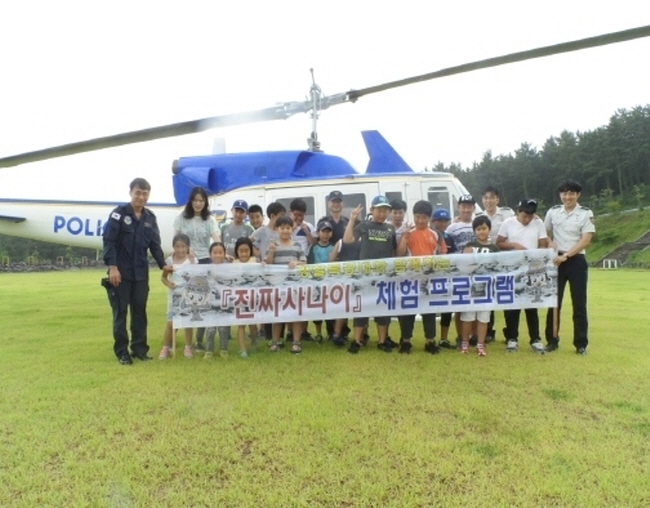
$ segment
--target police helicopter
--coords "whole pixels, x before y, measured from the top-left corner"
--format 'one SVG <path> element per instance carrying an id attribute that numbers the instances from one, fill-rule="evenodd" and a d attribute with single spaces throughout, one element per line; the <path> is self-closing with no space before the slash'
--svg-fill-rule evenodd
<path id="1" fill-rule="evenodd" d="M 190 134 L 227 126 L 286 119 L 298 113 L 311 113 L 312 125 L 307 150 L 220 154 L 178 158 L 172 165 L 175 202 L 164 204 L 148 203 L 148 207 L 156 214 L 164 244 L 172 238 L 172 221 L 180 213 L 192 187 L 201 186 L 208 192 L 212 211 L 222 220 L 236 198 L 261 205 L 264 210 L 269 202 L 280 201 L 286 206 L 293 198 L 300 197 L 307 201 L 309 213 L 305 220 L 312 222 L 326 213 L 327 196 L 332 189 L 342 191 L 347 211 L 361 204 L 366 210 L 372 197 L 380 193 L 391 199 L 402 199 L 410 206 L 419 199 L 429 200 L 434 207 L 455 208 L 457 197 L 468 192 L 459 180 L 447 173 L 423 173 L 414 171 L 376 130 L 361 133 L 369 156 L 369 163 L 364 173 L 357 172 L 346 160 L 322 151 L 317 132 L 319 112 L 339 104 L 352 103 L 367 95 L 420 82 L 527 60 L 642 38 L 650 35 L 650 25 L 636 28 L 489 58 L 370 87 L 324 96 L 313 78 L 309 96 L 305 101 L 286 102 L 264 109 L 205 118 L 82 141 L 31 152 L 0 158 L 0 168 L 13 166 L 86 152 Z M 102 246 L 101 236 L 109 213 L 118 203 L 114 202 L 0 199 L 0 233 L 8 235 L 98 249 Z"/>

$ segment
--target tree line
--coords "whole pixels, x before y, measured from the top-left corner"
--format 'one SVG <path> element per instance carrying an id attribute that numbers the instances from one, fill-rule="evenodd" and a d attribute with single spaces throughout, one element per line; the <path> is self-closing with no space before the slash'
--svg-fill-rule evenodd
<path id="1" fill-rule="evenodd" d="M 520 199 L 525 197 L 538 199 L 545 209 L 558 202 L 557 185 L 568 177 L 577 180 L 584 186 L 580 203 L 598 211 L 615 212 L 621 205 L 643 206 L 650 182 L 650 105 L 617 111 L 610 119 L 608 124 L 591 131 L 573 133 L 565 130 L 560 135 L 549 137 L 540 149 L 523 142 L 512 154 L 495 156 L 488 150 L 480 162 L 475 162 L 471 168 L 464 168 L 457 164 L 445 165 L 439 162 L 432 170 L 449 172 L 458 177 L 473 195 L 479 196 L 484 188 L 491 185 L 499 190 L 502 204 L 514 207 Z"/>
<path id="2" fill-rule="evenodd" d="M 21 262 L 37 264 L 47 263 L 48 264 L 53 264 L 62 259 L 65 264 L 80 264 L 84 258 L 91 264 L 96 260 L 97 254 L 94 249 L 73 247 L 72 246 L 40 241 L 36 240 L 9 236 L 0 234 L 0 262 L 5 263 L 7 260 L 12 263 Z"/>

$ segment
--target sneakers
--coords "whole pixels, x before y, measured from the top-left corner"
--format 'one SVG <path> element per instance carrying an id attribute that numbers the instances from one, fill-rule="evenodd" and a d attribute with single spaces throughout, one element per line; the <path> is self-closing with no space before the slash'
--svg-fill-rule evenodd
<path id="1" fill-rule="evenodd" d="M 165 360 L 169 358 L 170 354 L 170 350 L 169 346 L 163 346 L 158 358 L 160 360 Z"/>
<path id="2" fill-rule="evenodd" d="M 439 347 L 442 348 L 449 349 L 453 349 L 453 348 L 450 342 L 446 339 L 442 339 L 439 343 Z"/>
<path id="3" fill-rule="evenodd" d="M 384 342 L 385 345 L 386 343 L 389 347 L 393 349 L 398 347 L 399 345 L 399 344 L 393 341 L 390 337 L 391 336 L 387 336 Z"/>
<path id="4" fill-rule="evenodd" d="M 480 344 L 478 344 L 477 347 L 477 355 L 480 357 L 486 356 L 487 354 L 484 345 Z"/>
<path id="5" fill-rule="evenodd" d="M 357 354 L 361 348 L 361 344 L 355 341 L 352 341 L 347 351 L 352 354 Z"/>
<path id="6" fill-rule="evenodd" d="M 205 347 L 202 342 L 197 342 L 195 345 L 195 351 L 199 353 L 205 352 Z"/>
<path id="7" fill-rule="evenodd" d="M 343 338 L 339 336 L 333 335 L 332 334 L 331 339 L 332 342 L 335 346 L 340 347 L 344 346 L 345 342 Z"/>
<path id="8" fill-rule="evenodd" d="M 532 350 L 537 354 L 544 354 L 546 351 L 541 341 L 542 340 L 538 340 L 533 342 L 530 344 Z"/>
<path id="9" fill-rule="evenodd" d="M 378 349 L 387 353 L 391 353 L 394 347 L 389 344 L 388 339 L 389 341 L 388 337 L 383 343 L 379 343 L 378 345 Z"/>
<path id="10" fill-rule="evenodd" d="M 580 348 L 576 348 L 576 354 L 581 356 L 585 356 L 587 353 L 587 351 L 585 347 L 578 347 Z"/>
<path id="11" fill-rule="evenodd" d="M 506 351 L 510 353 L 513 353 L 517 351 L 518 347 L 518 341 L 511 339 L 507 341 L 506 347 Z"/>
<path id="12" fill-rule="evenodd" d="M 559 349 L 559 340 L 551 340 L 553 341 L 548 341 L 545 351 L 550 353 L 558 349 Z"/>
<path id="13" fill-rule="evenodd" d="M 495 332 L 492 330 L 488 330 L 488 331 L 485 338 L 485 344 L 487 344 L 493 342 L 495 339 Z"/>
<path id="14" fill-rule="evenodd" d="M 293 354 L 299 354 L 302 352 L 301 343 L 299 342 L 293 342 L 291 347 L 290 352 Z"/>
<path id="15" fill-rule="evenodd" d="M 402 341 L 399 347 L 399 353 L 402 354 L 410 354 L 411 349 L 412 345 L 410 341 Z"/>
<path id="16" fill-rule="evenodd" d="M 460 352 L 463 354 L 468 354 L 469 352 L 469 341 L 461 341 L 461 343 Z"/>
<path id="17" fill-rule="evenodd" d="M 213 358 L 214 354 L 212 351 L 207 351 L 204 356 L 204 360 L 211 360 Z"/>
<path id="18" fill-rule="evenodd" d="M 130 356 L 132 356 L 132 358 L 136 358 L 142 361 L 148 361 L 152 360 L 152 357 L 148 356 L 148 354 L 144 353 L 134 353 Z"/>
<path id="19" fill-rule="evenodd" d="M 229 354 L 227 350 L 220 350 L 220 357 L 223 358 L 228 358 L 229 356 Z"/>
<path id="20" fill-rule="evenodd" d="M 124 365 L 131 365 L 133 362 L 130 356 L 131 355 L 126 354 L 128 355 L 123 355 L 120 357 L 118 359 L 119 364 Z"/>
<path id="21" fill-rule="evenodd" d="M 184 356 L 189 359 L 193 358 L 193 355 L 192 350 L 190 346 L 185 346 L 184 351 Z"/>
<path id="22" fill-rule="evenodd" d="M 317 334 L 314 338 L 314 341 L 318 343 L 322 343 L 323 342 L 323 338 L 321 334 Z"/>
<path id="23" fill-rule="evenodd" d="M 432 341 L 426 341 L 424 351 L 431 354 L 439 354 L 440 352 L 440 348 L 436 343 L 433 339 Z"/>

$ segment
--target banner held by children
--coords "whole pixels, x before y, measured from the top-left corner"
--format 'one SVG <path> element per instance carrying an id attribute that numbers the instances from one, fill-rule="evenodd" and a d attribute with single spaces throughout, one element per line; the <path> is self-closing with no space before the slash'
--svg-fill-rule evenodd
<path id="1" fill-rule="evenodd" d="M 493 254 L 461 254 L 419 257 L 411 257 L 306 265 L 291 269 L 283 266 L 252 264 L 189 265 L 178 272 L 183 279 L 171 296 L 174 328 L 202 327 L 343 318 L 348 317 L 382 316 L 459 311 L 551 307 L 556 305 L 556 287 L 557 271 L 552 262 L 555 254 L 551 249 L 500 252 Z"/>

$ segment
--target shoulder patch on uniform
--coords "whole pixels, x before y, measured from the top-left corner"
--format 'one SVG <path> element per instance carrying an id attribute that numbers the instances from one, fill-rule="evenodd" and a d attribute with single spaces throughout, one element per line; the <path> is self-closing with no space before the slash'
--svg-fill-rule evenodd
<path id="1" fill-rule="evenodd" d="M 121 215 L 120 214 L 116 212 L 112 212 L 111 217 L 111 218 L 119 221 L 121 219 Z"/>

